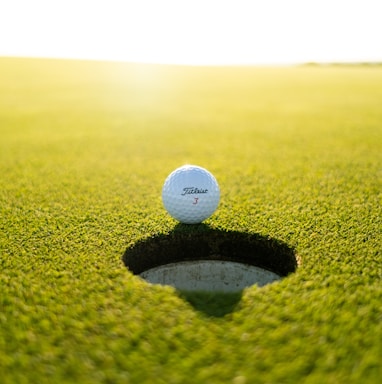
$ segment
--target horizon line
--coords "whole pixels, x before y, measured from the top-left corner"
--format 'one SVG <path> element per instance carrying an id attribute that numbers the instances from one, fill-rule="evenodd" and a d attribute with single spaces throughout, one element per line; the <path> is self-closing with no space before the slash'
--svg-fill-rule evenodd
<path id="1" fill-rule="evenodd" d="M 287 61 L 276 61 L 230 62 L 194 62 L 163 60 L 148 60 L 128 59 L 116 58 L 94 57 L 86 57 L 64 56 L 54 55 L 56 56 L 43 55 L 3 54 L 0 54 L 0 58 L 19 59 L 65 60 L 72 61 L 84 61 L 105 62 L 124 63 L 128 64 L 147 65 L 183 66 L 202 67 L 279 67 L 302 66 L 307 66 L 344 65 L 354 66 L 361 65 L 368 65 L 375 66 L 382 65 L 382 59 L 378 60 L 325 60 Z"/>

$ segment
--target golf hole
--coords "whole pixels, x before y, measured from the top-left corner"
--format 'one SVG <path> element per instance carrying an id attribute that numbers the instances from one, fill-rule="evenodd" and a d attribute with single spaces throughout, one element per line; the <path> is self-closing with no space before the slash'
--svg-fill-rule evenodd
<path id="1" fill-rule="evenodd" d="M 297 259 L 293 249 L 281 241 L 259 235 L 239 232 L 214 230 L 203 224 L 191 226 L 180 224 L 171 233 L 164 235 L 156 235 L 138 242 L 127 248 L 123 256 L 124 263 L 132 273 L 153 284 L 170 285 L 182 292 L 197 292 L 195 291 L 229 293 L 240 292 L 245 288 L 254 285 L 262 286 L 279 280 L 295 271 L 297 267 Z"/>

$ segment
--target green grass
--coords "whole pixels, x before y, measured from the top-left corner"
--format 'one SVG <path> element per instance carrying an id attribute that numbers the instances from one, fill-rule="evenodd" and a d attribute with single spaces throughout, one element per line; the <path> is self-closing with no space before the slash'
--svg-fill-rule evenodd
<path id="1" fill-rule="evenodd" d="M 382 202 L 382 67 L 200 68 L 71 61 L 2 58 L 0 62 L 0 366 L 1 383 L 378 383 L 382 375 L 382 258 L 381 254 Z M 213 230 L 242 232 L 273 238 L 294 248 L 302 262 L 297 271 L 279 282 L 260 288 L 253 286 L 224 300 L 220 297 L 181 294 L 169 287 L 153 286 L 130 273 L 121 261 L 126 248 L 149 237 L 174 233 L 177 223 L 164 212 L 160 197 L 163 180 L 173 169 L 187 162 L 204 166 L 216 176 L 221 188 L 221 202 L 216 213 L 204 223 Z"/>

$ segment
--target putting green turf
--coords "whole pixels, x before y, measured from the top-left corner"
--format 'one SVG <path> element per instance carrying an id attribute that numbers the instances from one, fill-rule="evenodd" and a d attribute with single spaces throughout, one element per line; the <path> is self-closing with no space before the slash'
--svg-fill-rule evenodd
<path id="1" fill-rule="evenodd" d="M 0 366 L 1 383 L 337 383 L 378 383 L 382 374 L 382 273 L 381 236 L 382 220 L 382 66 L 308 66 L 284 68 L 201 68 L 72 61 L 1 58 L 0 63 Z M 180 228 L 164 211 L 160 197 L 163 180 L 172 170 L 186 162 L 204 166 L 216 176 L 221 188 L 221 202 L 216 213 L 201 226 L 179 229 L 185 231 L 236 231 L 274 238 L 294 248 L 302 264 L 284 280 L 260 288 L 253 286 L 224 298 L 211 295 L 184 296 L 170 287 L 152 286 L 128 272 L 121 259 L 127 247 L 156 235 L 171 235 Z"/>

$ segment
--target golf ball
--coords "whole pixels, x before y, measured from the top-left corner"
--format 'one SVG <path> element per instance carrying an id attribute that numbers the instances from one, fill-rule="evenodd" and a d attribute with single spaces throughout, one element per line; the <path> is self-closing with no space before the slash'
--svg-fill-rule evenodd
<path id="1" fill-rule="evenodd" d="M 217 182 L 215 178 L 210 172 L 203 168 L 195 165 L 184 165 L 171 173 L 165 180 L 162 191 L 162 199 L 165 208 L 172 217 L 185 224 L 194 224 L 199 223 L 211 216 L 215 211 L 218 205 L 220 197 L 220 190 Z"/>

